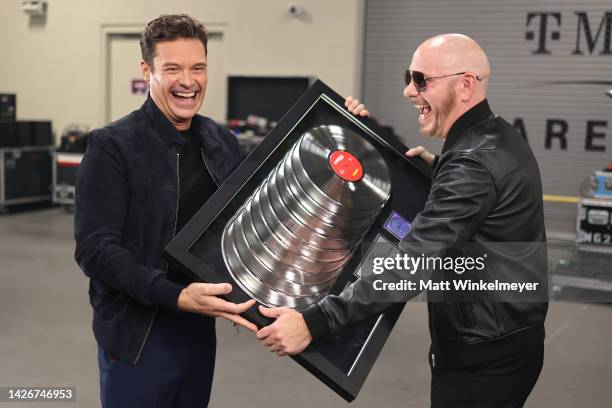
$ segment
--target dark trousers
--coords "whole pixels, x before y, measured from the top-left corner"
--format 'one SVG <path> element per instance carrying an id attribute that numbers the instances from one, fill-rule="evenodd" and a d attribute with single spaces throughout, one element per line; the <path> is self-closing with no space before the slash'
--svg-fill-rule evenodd
<path id="1" fill-rule="evenodd" d="M 544 348 L 543 344 L 536 347 L 508 356 L 469 367 L 454 369 L 448 369 L 432 368 L 431 399 L 431 408 L 453 408 L 457 407 L 482 408 L 516 408 L 523 407 L 537 380 L 541 371 L 543 363 Z"/>
<path id="2" fill-rule="evenodd" d="M 137 364 L 133 366 L 113 359 L 114 358 L 98 346 L 98 359 L 100 374 L 100 396 L 103 408 L 157 408 L 206 407 L 209 401 L 214 369 L 216 342 L 214 323 L 212 318 L 185 313 L 181 314 L 160 309 Z"/>

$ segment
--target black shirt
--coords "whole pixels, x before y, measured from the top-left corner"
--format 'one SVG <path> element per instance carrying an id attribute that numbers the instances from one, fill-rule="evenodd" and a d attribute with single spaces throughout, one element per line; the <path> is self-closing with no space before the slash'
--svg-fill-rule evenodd
<path id="1" fill-rule="evenodd" d="M 178 233 L 184 226 L 206 202 L 218 188 L 206 166 L 203 157 L 200 144 L 194 135 L 192 129 L 189 130 L 181 132 L 185 137 L 185 142 L 179 150 L 179 197 L 176 233 Z"/>
<path id="2" fill-rule="evenodd" d="M 204 161 L 201 145 L 191 128 L 189 130 L 180 132 L 184 137 L 184 143 L 177 148 L 178 158 L 178 173 L 179 183 L 178 206 L 175 235 L 179 232 L 212 195 L 217 190 L 217 186 Z M 170 264 L 168 270 L 167 278 L 161 277 L 154 281 L 150 290 L 150 297 L 156 304 L 171 305 L 175 308 L 181 290 L 194 280 L 179 269 Z"/>

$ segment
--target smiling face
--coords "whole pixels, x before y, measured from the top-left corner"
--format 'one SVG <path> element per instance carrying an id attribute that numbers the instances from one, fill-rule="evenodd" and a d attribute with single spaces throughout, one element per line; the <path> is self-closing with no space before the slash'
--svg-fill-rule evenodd
<path id="1" fill-rule="evenodd" d="M 450 128 L 458 116 L 455 113 L 457 102 L 457 93 L 452 84 L 441 84 L 429 87 L 429 82 L 427 88 L 424 92 L 419 93 L 420 98 L 415 98 L 413 103 L 419 114 L 418 120 L 421 126 L 420 131 L 424 136 L 433 137 L 446 137 Z M 440 80 L 447 79 L 442 77 Z"/>
<path id="2" fill-rule="evenodd" d="M 419 115 L 420 132 L 425 136 L 436 137 L 446 137 L 451 126 L 458 117 L 457 106 L 457 92 L 455 88 L 456 83 L 462 76 L 450 76 L 450 77 L 435 79 L 427 82 L 426 90 L 418 93 L 412 81 L 404 90 L 404 96 L 410 98 Z M 410 65 L 410 70 L 419 71 L 425 74 L 427 78 L 455 73 L 440 67 L 437 63 L 438 59 L 421 50 L 417 50 Z"/>
<path id="3" fill-rule="evenodd" d="M 199 39 L 187 38 L 181 38 L 171 41 L 165 41 L 157 43 L 153 60 L 153 68 L 145 62 L 141 61 L 142 76 L 149 85 L 150 95 L 157 106 L 173 125 L 179 130 L 187 130 L 191 125 L 191 121 L 201 107 L 205 95 L 207 80 L 207 60 L 203 43 Z"/>
<path id="4" fill-rule="evenodd" d="M 412 81 L 404 88 L 404 96 L 410 100 L 419 113 L 418 120 L 421 126 L 420 130 L 423 135 L 446 138 L 451 127 L 458 118 L 486 97 L 487 84 L 486 79 L 489 74 L 488 59 L 480 47 L 471 38 L 458 34 L 447 34 L 434 37 L 426 41 L 415 51 L 410 66 L 410 71 L 419 71 L 429 78 L 450 75 L 446 77 L 428 80 L 423 91 L 419 92 Z M 460 72 L 465 72 L 465 74 L 453 75 Z"/>

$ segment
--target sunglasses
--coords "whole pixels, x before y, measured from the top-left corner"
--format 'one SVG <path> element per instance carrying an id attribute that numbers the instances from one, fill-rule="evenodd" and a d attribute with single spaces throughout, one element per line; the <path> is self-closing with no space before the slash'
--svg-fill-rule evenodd
<path id="1" fill-rule="evenodd" d="M 411 82 L 413 82 L 417 91 L 421 93 L 425 91 L 427 87 L 427 81 L 453 76 L 466 74 L 468 72 L 462 72 L 451 74 L 433 77 L 426 77 L 424 73 L 417 71 L 406 70 L 404 76 L 404 80 L 407 87 Z M 483 79 L 478 76 L 474 76 L 479 82 Z"/>

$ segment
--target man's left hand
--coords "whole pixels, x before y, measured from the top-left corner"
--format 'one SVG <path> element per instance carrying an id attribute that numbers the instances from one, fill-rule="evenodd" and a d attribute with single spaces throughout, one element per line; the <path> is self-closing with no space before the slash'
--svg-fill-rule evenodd
<path id="1" fill-rule="evenodd" d="M 267 317 L 276 319 L 275 322 L 259 330 L 256 335 L 271 352 L 275 352 L 280 356 L 298 354 L 304 350 L 312 341 L 312 337 L 304 320 L 302 314 L 292 309 L 286 307 L 276 308 L 267 308 L 259 305 L 259 310 L 261 314 Z"/>

